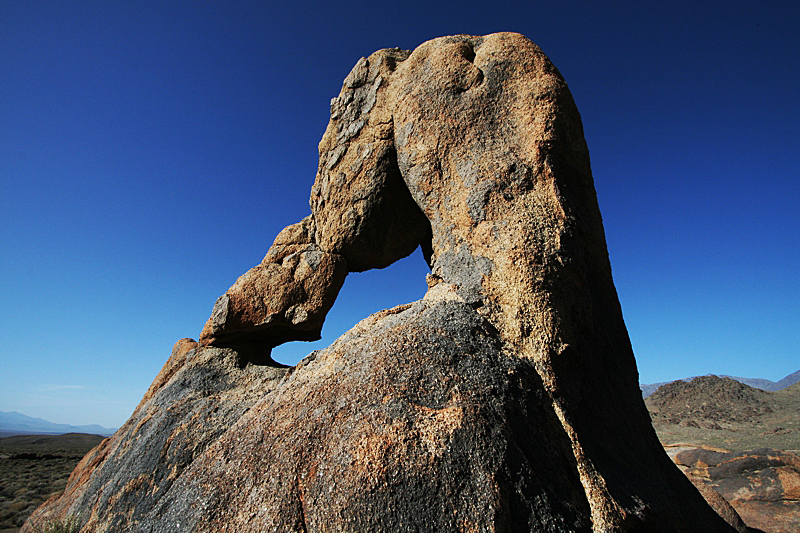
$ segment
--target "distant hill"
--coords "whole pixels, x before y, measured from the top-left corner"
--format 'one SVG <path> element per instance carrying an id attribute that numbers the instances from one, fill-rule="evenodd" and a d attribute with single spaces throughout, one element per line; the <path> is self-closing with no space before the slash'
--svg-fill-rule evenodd
<path id="1" fill-rule="evenodd" d="M 663 444 L 683 442 L 722 447 L 727 449 L 742 450 L 765 446 L 777 449 L 800 450 L 800 382 L 777 391 L 763 391 L 727 377 L 701 376 L 688 382 L 679 380 L 665 385 L 644 400 L 655 428 Z"/>
<path id="2" fill-rule="evenodd" d="M 68 433 L 80 433 L 93 434 L 107 436 L 111 435 L 117 430 L 109 428 L 106 428 L 96 424 L 77 426 L 53 423 L 39 418 L 30 417 L 14 411 L 10 412 L 4 412 L 0 411 L 0 436 L 4 436 L 34 434 L 45 434 L 56 435 Z"/>
<path id="3" fill-rule="evenodd" d="M 724 375 L 720 376 L 731 379 L 758 389 L 769 391 L 774 391 L 781 390 L 794 384 L 800 382 L 800 369 L 776 382 L 760 378 L 748 378 Z M 660 382 L 652 384 L 640 384 L 640 388 L 642 392 L 643 397 L 647 398 L 652 394 L 660 387 L 673 382 Z M 679 381 L 687 382 L 692 380 L 699 376 L 697 376 L 684 378 Z"/>
<path id="4" fill-rule="evenodd" d="M 713 376 L 703 376 L 695 378 L 689 382 L 677 381 L 663 386 L 650 396 L 646 402 L 653 419 L 675 424 L 690 420 L 707 426 L 714 427 L 727 423 L 734 424 L 745 422 L 753 422 L 763 414 L 774 412 L 768 392 L 747 385 L 729 378 Z"/>

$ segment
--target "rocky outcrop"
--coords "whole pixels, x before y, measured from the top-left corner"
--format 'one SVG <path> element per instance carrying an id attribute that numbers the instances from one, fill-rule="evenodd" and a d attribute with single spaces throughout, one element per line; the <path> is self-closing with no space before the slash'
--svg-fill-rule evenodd
<path id="1" fill-rule="evenodd" d="M 763 448 L 737 453 L 698 448 L 677 452 L 674 460 L 696 484 L 704 484 L 715 491 L 729 502 L 747 525 L 767 533 L 791 533 L 800 531 L 800 458 L 794 453 Z"/>
<path id="2" fill-rule="evenodd" d="M 197 344 L 182 343 L 128 423 L 77 467 L 63 496 L 44 505 L 33 518 L 79 513 L 85 531 L 298 531 L 425 532 L 474 531 L 732 531 L 667 457 L 657 439 L 638 389 L 636 367 L 613 282 L 579 114 L 563 78 L 536 45 L 516 33 L 482 37 L 458 36 L 431 40 L 410 53 L 390 48 L 360 60 L 331 104 L 331 121 L 321 142 L 319 170 L 311 194 L 311 216 L 281 232 L 262 263 L 241 277 L 217 302 Z M 269 357 L 271 348 L 286 341 L 315 339 L 347 273 L 383 267 L 412 252 L 419 245 L 432 267 L 425 299 L 369 316 L 326 349 L 311 354 L 294 368 L 278 368 Z"/>

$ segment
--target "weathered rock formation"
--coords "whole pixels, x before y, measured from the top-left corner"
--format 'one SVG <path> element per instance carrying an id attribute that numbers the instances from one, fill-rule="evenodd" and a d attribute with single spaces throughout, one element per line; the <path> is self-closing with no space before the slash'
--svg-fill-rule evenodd
<path id="1" fill-rule="evenodd" d="M 748 525 L 768 533 L 791 533 L 800 531 L 800 458 L 795 453 L 764 448 L 736 453 L 698 448 L 678 452 L 673 460 L 684 469 L 684 473 L 697 485 L 702 484 L 713 490 L 726 499 Z"/>
<path id="2" fill-rule="evenodd" d="M 520 35 L 505 33 L 483 37 L 459 36 L 429 40 L 411 53 L 388 48 L 359 61 L 331 105 L 331 120 L 321 142 L 318 174 L 311 193 L 311 215 L 280 233 L 261 264 L 242 276 L 217 302 L 198 343 L 181 343 L 128 423 L 78 466 L 63 496 L 44 505 L 33 519 L 79 512 L 84 531 L 257 531 L 302 532 L 732 531 L 667 457 L 656 438 L 639 392 L 635 363 L 614 287 L 579 114 L 562 76 L 536 46 Z M 287 341 L 316 338 L 347 273 L 384 267 L 412 252 L 419 245 L 430 263 L 429 290 L 423 300 L 371 315 L 324 350 L 311 354 L 293 369 L 271 365 L 270 348 Z"/>

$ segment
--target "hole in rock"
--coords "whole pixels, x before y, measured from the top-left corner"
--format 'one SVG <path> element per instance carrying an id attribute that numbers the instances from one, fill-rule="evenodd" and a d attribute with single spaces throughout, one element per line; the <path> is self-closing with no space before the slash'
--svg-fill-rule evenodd
<path id="1" fill-rule="evenodd" d="M 427 290 L 425 277 L 430 270 L 419 247 L 412 254 L 383 269 L 374 269 L 359 273 L 350 273 L 324 323 L 321 340 L 310 342 L 295 341 L 283 344 L 272 349 L 271 357 L 276 362 L 287 365 L 295 365 L 312 351 L 323 349 L 361 320 L 376 312 L 421 299 Z"/>

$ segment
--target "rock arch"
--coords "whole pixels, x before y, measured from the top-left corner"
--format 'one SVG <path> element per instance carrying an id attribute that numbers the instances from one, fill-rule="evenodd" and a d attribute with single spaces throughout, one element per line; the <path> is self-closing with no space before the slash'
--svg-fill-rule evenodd
<path id="1" fill-rule="evenodd" d="M 564 80 L 539 48 L 519 34 L 503 33 L 484 37 L 458 36 L 434 39 L 409 52 L 387 48 L 357 62 L 331 106 L 331 120 L 321 142 L 319 168 L 311 196 L 311 216 L 281 231 L 262 263 L 241 277 L 217 302 L 199 342 L 182 341 L 126 426 L 81 462 L 62 497 L 45 505 L 35 517 L 80 511 L 85 531 L 422 531 L 426 532 L 629 531 L 732 531 L 669 460 L 656 438 L 639 391 L 636 366 L 613 282 L 580 117 Z M 269 349 L 287 340 L 315 339 L 347 273 L 382 267 L 412 252 L 422 245 L 432 270 L 424 299 L 371 315 L 333 343 L 291 369 L 241 364 L 243 360 L 269 362 Z"/>

